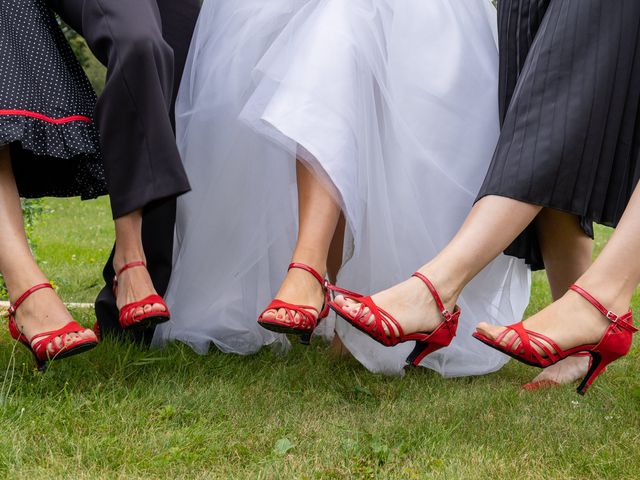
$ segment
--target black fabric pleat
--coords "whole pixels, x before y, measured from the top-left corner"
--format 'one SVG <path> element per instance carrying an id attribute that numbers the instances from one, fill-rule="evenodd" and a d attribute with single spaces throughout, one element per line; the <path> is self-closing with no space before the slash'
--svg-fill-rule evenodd
<path id="1" fill-rule="evenodd" d="M 502 130 L 495 154 L 478 198 L 488 195 L 498 195 L 578 215 L 586 232 L 593 235 L 592 222 L 616 227 L 640 176 L 640 0 L 501 0 L 498 5 L 501 56 L 500 69 L 500 108 Z M 535 269 L 544 267 L 536 233 L 532 224 L 505 252 L 524 259 Z"/>

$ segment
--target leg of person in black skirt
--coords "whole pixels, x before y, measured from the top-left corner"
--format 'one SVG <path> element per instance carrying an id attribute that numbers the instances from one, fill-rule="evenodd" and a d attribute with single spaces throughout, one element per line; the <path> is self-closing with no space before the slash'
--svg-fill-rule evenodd
<path id="1" fill-rule="evenodd" d="M 540 247 L 541 253 L 550 287 L 552 300 L 557 301 L 568 291 L 570 286 L 592 265 L 593 241 L 580 225 L 580 219 L 574 215 L 546 208 L 540 212 L 534 221 L 535 230 Z M 542 388 L 572 383 L 585 376 L 588 368 L 588 358 L 581 356 L 568 358 L 543 370 L 530 382 L 522 386 L 526 390 L 536 390 Z"/>
<path id="2" fill-rule="evenodd" d="M 116 231 L 116 244 L 110 260 L 105 269 L 106 287 L 98 298 L 96 309 L 101 330 L 118 331 L 122 329 L 140 331 L 169 319 L 168 309 L 156 292 L 164 294 L 170 274 L 176 197 L 190 189 L 174 139 L 172 124 L 174 100 L 199 7 L 199 0 L 140 0 L 133 2 L 126 0 L 48 0 L 49 5 L 73 28 L 83 35 L 95 55 L 108 68 L 107 81 L 96 111 L 96 121 L 99 128 Z M 116 288 L 112 290 L 114 273 L 118 273 Z M 117 303 L 112 293 L 116 293 Z"/>
<path id="3" fill-rule="evenodd" d="M 544 266 L 551 289 L 551 294 L 554 301 L 562 297 L 570 287 L 591 265 L 593 245 L 591 238 L 593 231 L 581 227 L 580 218 L 576 215 L 545 208 L 528 228 L 528 234 L 522 237 L 530 238 L 532 243 L 539 244 L 539 248 L 535 248 L 536 253 L 535 258 L 540 260 L 531 262 L 534 269 Z M 519 78 L 539 29 L 549 6 L 551 0 L 500 0 L 498 5 L 500 56 L 499 98 L 500 122 L 504 123 Z M 587 371 L 588 361 L 585 357 L 571 357 L 545 369 L 532 381 L 524 385 L 524 389 L 531 390 L 554 385 L 571 383 L 583 377 Z"/>
<path id="4" fill-rule="evenodd" d="M 589 358 L 589 370 L 578 390 L 583 395 L 598 375 L 606 369 L 607 364 L 626 354 L 631 347 L 632 337 L 638 330 L 633 324 L 631 305 L 632 297 L 640 283 L 640 187 L 636 187 L 622 218 L 606 246 L 591 267 L 582 275 L 562 298 L 523 322 L 520 327 L 506 328 L 485 323 L 478 326 L 478 338 L 521 361 L 534 366 L 543 366 L 558 360 L 571 351 Z"/>
<path id="5" fill-rule="evenodd" d="M 374 296 L 368 303 L 380 306 L 379 319 L 354 296 L 338 296 L 332 306 L 348 321 L 364 331 L 383 331 L 387 337 L 431 332 L 450 320 L 448 315 L 443 322 L 442 307 L 451 312 L 462 289 L 492 260 L 503 251 L 523 258 L 533 266 L 541 259 L 539 239 L 531 224 L 546 208 L 577 216 L 585 233 L 590 231 L 592 221 L 611 226 L 617 225 L 640 177 L 640 30 L 640 3 L 633 0 L 621 0 L 612 5 L 602 0 L 550 0 L 508 106 L 498 147 L 477 201 L 461 229 L 443 251 L 418 271 L 433 282 L 444 304 L 441 308 L 419 279 L 413 278 Z M 554 323 L 535 322 L 526 333 L 520 323 L 509 329 L 481 324 L 478 335 L 485 342 L 533 365 L 548 367 L 569 356 L 590 356 L 593 368 L 627 353 L 632 331 L 627 318 L 609 315 L 616 336 L 605 334 L 604 322 L 593 322 L 587 314 L 577 336 L 576 321 L 585 310 L 580 308 L 570 315 L 553 317 Z M 602 298 L 612 308 L 618 308 L 627 296 L 626 290 L 614 299 L 605 288 Z M 566 295 L 580 298 L 588 308 L 593 308 L 582 290 L 574 289 Z M 606 348 L 599 351 L 584 343 L 595 343 L 606 337 Z M 580 389 L 583 393 L 595 376 L 589 375 Z M 526 8 L 526 0 L 503 0 L 520 3 Z"/>

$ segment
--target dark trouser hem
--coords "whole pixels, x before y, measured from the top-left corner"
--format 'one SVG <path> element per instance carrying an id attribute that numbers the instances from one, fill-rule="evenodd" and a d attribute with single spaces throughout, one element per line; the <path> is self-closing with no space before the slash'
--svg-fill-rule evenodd
<path id="1" fill-rule="evenodd" d="M 181 195 L 190 191 L 190 186 L 187 184 L 176 190 L 173 186 L 163 190 L 158 190 L 151 192 L 144 196 L 137 194 L 129 198 L 125 197 L 116 199 L 110 198 L 113 219 L 115 220 L 135 211 L 140 210 L 144 211 L 155 204 L 166 200 L 175 199 Z"/>

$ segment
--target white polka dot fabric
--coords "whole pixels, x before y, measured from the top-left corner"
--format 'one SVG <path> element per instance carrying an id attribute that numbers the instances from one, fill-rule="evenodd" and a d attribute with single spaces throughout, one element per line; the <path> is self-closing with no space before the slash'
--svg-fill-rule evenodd
<path id="1" fill-rule="evenodd" d="M 42 0 L 0 0 L 0 145 L 11 145 L 14 171 L 21 195 L 27 197 L 56 196 L 78 196 L 93 198 L 106 193 L 103 167 L 100 160 L 98 134 L 91 120 L 96 100 L 95 93 L 66 40 L 53 14 Z"/>

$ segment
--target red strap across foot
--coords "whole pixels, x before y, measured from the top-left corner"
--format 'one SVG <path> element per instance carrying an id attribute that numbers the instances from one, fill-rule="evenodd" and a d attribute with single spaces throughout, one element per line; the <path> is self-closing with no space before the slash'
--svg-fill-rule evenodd
<path id="1" fill-rule="evenodd" d="M 594 306 L 598 310 L 610 321 L 617 324 L 622 328 L 633 333 L 637 332 L 638 330 L 632 323 L 632 311 L 630 310 L 626 314 L 619 316 L 606 308 L 594 297 L 585 290 L 576 284 L 570 286 L 570 289 L 579 294 Z"/>
<path id="2" fill-rule="evenodd" d="M 22 303 L 32 294 L 37 291 L 46 288 L 54 289 L 51 283 L 43 283 L 34 286 L 27 290 L 9 307 L 8 312 L 8 316 L 13 316 Z"/>
<path id="3" fill-rule="evenodd" d="M 318 322 L 328 314 L 329 288 L 329 284 L 314 268 L 302 263 L 293 262 L 289 265 L 288 270 L 295 269 L 301 269 L 311 274 L 321 285 L 326 290 L 325 297 L 325 302 L 322 313 L 312 306 L 300 305 L 291 304 L 275 298 L 268 307 L 262 313 L 259 317 L 260 322 L 273 323 L 283 324 L 278 320 L 268 320 L 262 319 L 265 313 L 271 310 L 285 309 L 287 324 L 293 327 L 308 330 L 314 330 Z M 298 313 L 298 322 L 295 318 Z"/>
<path id="4" fill-rule="evenodd" d="M 289 265 L 288 270 L 295 269 L 300 269 L 304 270 L 313 275 L 316 280 L 324 287 L 326 284 L 325 278 L 322 277 L 316 270 L 309 266 L 305 264 L 293 262 Z"/>
<path id="5" fill-rule="evenodd" d="M 288 325 L 305 329 L 315 329 L 320 313 L 314 306 L 296 305 L 276 299 L 274 299 L 264 312 L 259 316 L 262 317 L 267 311 L 283 309 L 286 311 Z M 298 314 L 298 321 L 295 320 L 295 315 Z M 316 313 L 315 314 L 309 311 L 310 310 Z M 300 321 L 301 318 L 304 321 Z M 273 319 L 277 322 L 278 320 Z"/>
<path id="6" fill-rule="evenodd" d="M 146 263 L 143 261 L 134 261 L 136 262 L 131 262 L 126 264 L 116 273 L 116 277 L 120 276 L 122 273 L 129 269 L 136 267 L 146 267 Z"/>
<path id="7" fill-rule="evenodd" d="M 424 275 L 419 272 L 415 272 L 412 276 L 413 276 L 421 280 L 427 287 L 435 300 L 436 304 L 445 320 L 451 320 L 452 315 L 445 307 L 437 291 L 431 281 Z"/>
<path id="8" fill-rule="evenodd" d="M 507 327 L 495 340 L 495 344 L 500 345 L 504 339 L 511 331 L 515 334 L 512 337 L 504 346 L 505 349 L 513 353 L 538 362 L 539 364 L 554 363 L 563 358 L 561 354 L 563 351 L 552 339 L 542 334 L 525 329 L 523 322 L 518 323 Z M 543 352 L 546 357 L 541 354 L 535 347 L 537 347 Z M 517 344 L 518 340 L 521 343 Z"/>
<path id="9" fill-rule="evenodd" d="M 88 330 L 73 320 L 63 327 L 56 330 L 44 332 L 34 335 L 28 342 L 25 337 L 20 332 L 20 337 L 31 346 L 32 350 L 40 360 L 48 358 L 47 347 L 50 343 L 54 345 L 54 356 L 67 349 L 83 343 L 94 341 L 93 339 L 82 339 L 77 341 L 71 345 L 66 345 L 66 337 L 68 334 L 85 332 L 83 331 Z M 18 328 L 15 322 L 15 313 L 20 306 L 30 295 L 39 290 L 44 289 L 54 289 L 50 283 L 43 283 L 34 286 L 24 292 L 8 310 L 8 315 L 15 328 Z M 60 338 L 63 346 L 59 348 L 52 343 L 56 338 Z"/>
<path id="10" fill-rule="evenodd" d="M 61 338 L 62 347 L 58 348 L 54 345 L 54 356 L 56 355 L 66 348 L 74 346 L 72 345 L 66 345 L 66 335 L 74 333 L 81 333 L 89 329 L 80 325 L 76 322 L 72 321 L 60 329 L 52 331 L 40 333 L 33 336 L 30 341 L 33 350 L 37 353 L 39 357 L 43 357 L 47 347 L 51 343 L 57 338 Z M 84 339 L 79 342 L 85 341 Z"/>
<path id="11" fill-rule="evenodd" d="M 156 294 L 152 294 L 139 301 L 130 303 L 122 307 L 119 317 L 121 326 L 127 328 L 148 317 L 169 317 L 169 310 L 163 298 Z M 163 311 L 159 311 L 145 312 L 137 316 L 133 313 L 137 308 L 141 307 L 143 308 L 148 305 L 152 305 L 154 304 L 159 304 L 163 306 L 165 310 Z"/>

